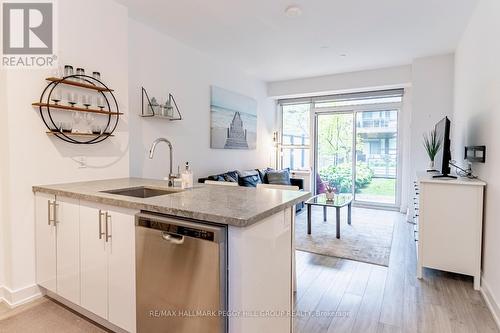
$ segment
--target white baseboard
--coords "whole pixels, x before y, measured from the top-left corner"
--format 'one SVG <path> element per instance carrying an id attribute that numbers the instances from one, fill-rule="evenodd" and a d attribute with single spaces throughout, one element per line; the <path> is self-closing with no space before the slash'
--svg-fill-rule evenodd
<path id="1" fill-rule="evenodd" d="M 5 302 L 8 306 L 12 308 L 28 302 L 42 296 L 42 293 L 40 289 L 37 285 L 32 285 L 20 289 L 14 290 L 9 289 L 9 288 L 4 286 L 0 287 L 0 301 Z"/>
<path id="2" fill-rule="evenodd" d="M 482 295 L 496 323 L 498 328 L 500 329 L 500 309 L 499 305 L 494 298 L 484 278 L 482 278 L 481 281 L 481 288 L 480 290 Z"/>

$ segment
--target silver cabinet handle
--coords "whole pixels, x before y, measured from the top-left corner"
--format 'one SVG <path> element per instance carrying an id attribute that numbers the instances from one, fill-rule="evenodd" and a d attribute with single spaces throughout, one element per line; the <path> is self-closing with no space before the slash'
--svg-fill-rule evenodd
<path id="1" fill-rule="evenodd" d="M 102 216 L 105 215 L 102 211 L 103 210 L 99 210 L 99 217 L 98 221 L 99 225 L 99 239 L 102 239 L 102 237 L 104 234 L 104 232 L 102 232 Z"/>
<path id="2" fill-rule="evenodd" d="M 107 211 L 105 214 L 105 239 L 107 243 L 111 237 L 112 237 L 109 229 L 109 224 L 111 221 L 111 216 Z"/>
<path id="3" fill-rule="evenodd" d="M 51 218 L 51 210 L 52 204 L 50 200 L 48 200 L 48 225 L 50 226 L 52 221 Z"/>
<path id="4" fill-rule="evenodd" d="M 61 221 L 58 221 L 57 216 L 57 209 L 59 206 L 59 204 L 55 201 L 54 200 L 53 207 L 53 214 L 54 220 L 53 218 L 54 226 L 57 226 L 55 225 Z"/>
<path id="5" fill-rule="evenodd" d="M 56 209 L 59 205 L 55 202 L 57 201 L 51 202 L 51 200 L 48 200 L 48 225 L 50 226 L 52 222 L 55 227 L 57 222 L 57 214 Z M 51 208 L 52 210 L 52 215 L 51 212 Z"/>

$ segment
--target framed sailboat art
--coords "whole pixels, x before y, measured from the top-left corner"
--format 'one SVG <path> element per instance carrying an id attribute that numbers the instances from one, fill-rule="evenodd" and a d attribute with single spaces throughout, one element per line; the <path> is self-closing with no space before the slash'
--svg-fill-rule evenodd
<path id="1" fill-rule="evenodd" d="M 252 98 L 214 86 L 211 86 L 211 148 L 218 149 L 256 149 L 257 133 L 257 101 Z"/>

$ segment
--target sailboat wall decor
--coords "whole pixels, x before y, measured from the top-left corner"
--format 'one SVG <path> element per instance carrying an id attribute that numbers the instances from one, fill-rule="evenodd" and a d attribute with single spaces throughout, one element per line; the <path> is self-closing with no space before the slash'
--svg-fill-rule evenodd
<path id="1" fill-rule="evenodd" d="M 257 133 L 257 101 L 252 98 L 233 92 L 215 86 L 211 86 L 211 148 L 218 149 L 256 149 Z"/>

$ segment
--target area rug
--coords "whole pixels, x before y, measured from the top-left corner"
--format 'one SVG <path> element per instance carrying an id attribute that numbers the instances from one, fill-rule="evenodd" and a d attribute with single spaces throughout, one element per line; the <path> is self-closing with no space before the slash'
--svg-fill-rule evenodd
<path id="1" fill-rule="evenodd" d="M 327 221 L 323 222 L 323 207 L 312 207 L 312 235 L 307 235 L 307 208 L 297 215 L 295 235 L 296 249 L 313 253 L 375 264 L 384 266 L 388 266 L 391 249 L 394 223 L 401 218 L 399 212 L 357 208 L 352 208 L 352 225 L 347 225 L 347 208 L 341 208 L 341 224 L 340 239 L 336 239 L 335 208 L 328 208 Z"/>

